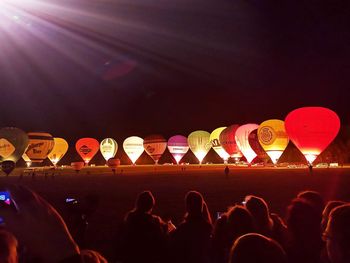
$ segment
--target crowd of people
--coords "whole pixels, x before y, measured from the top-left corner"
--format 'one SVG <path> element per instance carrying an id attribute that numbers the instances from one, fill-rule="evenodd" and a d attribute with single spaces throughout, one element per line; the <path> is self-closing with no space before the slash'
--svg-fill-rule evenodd
<path id="1" fill-rule="evenodd" d="M 302 191 L 289 204 L 285 218 L 270 212 L 268 204 L 263 198 L 252 195 L 246 196 L 242 204 L 232 206 L 213 221 L 208 207 L 202 194 L 196 191 L 189 191 L 185 197 L 186 210 L 182 222 L 176 226 L 168 219 L 164 219 L 152 213 L 155 203 L 155 199 L 151 191 L 143 191 L 137 197 L 134 208 L 126 214 L 115 245 L 118 263 L 134 263 L 138 262 L 157 263 L 259 263 L 350 263 L 350 203 L 337 200 L 325 202 L 320 194 L 314 191 Z M 101 254 L 92 250 L 80 249 L 71 235 L 62 217 L 49 203 L 37 194 L 22 186 L 10 186 L 13 203 L 12 207 L 1 205 L 0 215 L 3 221 L 0 231 L 0 263 L 35 262 L 42 263 L 108 262 Z"/>

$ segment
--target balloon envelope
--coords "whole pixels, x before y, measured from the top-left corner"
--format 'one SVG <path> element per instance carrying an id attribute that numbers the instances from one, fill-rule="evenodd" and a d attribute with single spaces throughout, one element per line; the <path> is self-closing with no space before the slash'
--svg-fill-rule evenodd
<path id="1" fill-rule="evenodd" d="M 260 126 L 256 124 L 246 124 L 241 126 L 236 130 L 236 132 L 235 136 L 236 142 L 240 150 L 245 157 L 248 163 L 251 163 L 253 159 L 257 156 L 256 152 L 252 149 L 249 143 L 249 134 L 253 131 L 255 130 Z"/>
<path id="2" fill-rule="evenodd" d="M 110 138 L 107 138 L 103 140 L 102 141 L 100 144 L 100 151 L 105 160 L 107 161 L 111 158 L 113 158 L 116 154 L 118 149 L 118 145 L 116 141 L 114 139 Z"/>
<path id="3" fill-rule="evenodd" d="M 250 146 L 257 155 L 257 159 L 258 158 L 264 161 L 268 159 L 269 159 L 269 157 L 259 142 L 258 135 L 258 129 L 254 129 L 256 130 L 251 131 L 248 137 L 249 144 Z"/>
<path id="4" fill-rule="evenodd" d="M 17 128 L 11 127 L 7 127 L 0 129 L 0 162 L 8 160 L 16 163 L 22 156 L 26 149 L 29 141 L 28 136 L 25 132 Z"/>
<path id="5" fill-rule="evenodd" d="M 179 164 L 179 162 L 188 151 L 189 150 L 189 146 L 186 137 L 181 135 L 176 135 L 169 138 L 167 146 L 169 151 L 172 155 L 178 164 Z"/>
<path id="6" fill-rule="evenodd" d="M 120 164 L 120 159 L 116 158 L 111 158 L 107 160 L 107 164 L 109 168 L 110 167 L 112 169 L 116 169 Z"/>
<path id="7" fill-rule="evenodd" d="M 157 164 L 160 158 L 166 149 L 167 145 L 167 142 L 165 138 L 161 135 L 151 135 L 146 137 L 145 136 L 143 144 L 144 148 L 147 153 L 155 162 Z"/>
<path id="8" fill-rule="evenodd" d="M 223 133 L 221 132 L 227 128 L 225 127 L 221 127 L 216 129 L 210 134 L 210 142 L 212 147 L 217 154 L 226 162 L 230 156 L 225 150 L 222 146 L 220 142 L 220 134 Z"/>
<path id="9" fill-rule="evenodd" d="M 53 164 L 56 165 L 61 160 L 68 150 L 69 146 L 66 140 L 62 138 L 54 138 L 54 146 L 51 152 L 49 153 L 48 157 Z"/>
<path id="10" fill-rule="evenodd" d="M 317 157 L 334 139 L 337 135 L 340 128 L 340 120 L 337 114 L 333 111 L 327 108 L 321 107 L 303 107 L 290 112 L 285 119 L 285 126 L 288 136 L 298 149 L 302 152 L 309 163 L 311 164 Z"/>
<path id="11" fill-rule="evenodd" d="M 32 162 L 35 162 L 40 163 L 44 161 L 52 150 L 54 146 L 54 140 L 51 134 L 42 132 L 32 132 L 28 133 L 29 143 L 28 147 L 25 152 Z"/>
<path id="12" fill-rule="evenodd" d="M 242 153 L 240 151 L 235 139 L 235 135 L 237 128 L 238 130 L 239 125 L 231 125 L 225 129 L 220 133 L 219 140 L 221 145 L 224 149 L 229 155 L 230 157 L 234 158 L 238 158 L 242 157 Z"/>
<path id="13" fill-rule="evenodd" d="M 144 150 L 143 141 L 145 141 L 141 138 L 136 136 L 133 136 L 126 138 L 123 143 L 123 148 L 125 152 L 132 162 L 134 165 L 137 160 L 142 154 Z"/>
<path id="14" fill-rule="evenodd" d="M 258 129 L 258 135 L 259 143 L 269 156 L 275 165 L 278 161 L 278 160 L 287 146 L 289 142 L 289 138 L 286 132 L 285 128 L 284 121 L 275 119 L 271 119 L 261 123 Z"/>
<path id="15" fill-rule="evenodd" d="M 84 160 L 85 164 L 88 164 L 94 156 L 95 156 L 99 149 L 99 143 L 96 139 L 92 138 L 80 138 L 76 143 L 76 150 L 83 160 Z"/>
<path id="16" fill-rule="evenodd" d="M 84 162 L 72 162 L 71 165 L 72 169 L 73 169 L 78 172 L 84 167 Z"/>
<path id="17" fill-rule="evenodd" d="M 10 160 L 5 160 L 7 161 L 3 161 L 1 164 L 1 168 L 6 175 L 8 175 L 14 170 L 15 166 L 15 162 L 14 162 Z"/>
<path id="18" fill-rule="evenodd" d="M 189 147 L 193 153 L 199 161 L 200 165 L 207 154 L 211 148 L 210 137 L 210 133 L 206 131 L 200 130 L 191 133 L 188 137 L 188 143 Z"/>

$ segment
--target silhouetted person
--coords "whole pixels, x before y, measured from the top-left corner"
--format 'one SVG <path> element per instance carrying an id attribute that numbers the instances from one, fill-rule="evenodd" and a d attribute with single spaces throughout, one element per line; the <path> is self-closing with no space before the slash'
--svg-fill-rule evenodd
<path id="1" fill-rule="evenodd" d="M 123 262 L 128 262 L 132 263 L 141 262 L 161 262 L 163 259 L 166 252 L 166 224 L 157 216 L 151 214 L 155 203 L 154 197 L 150 191 L 144 191 L 138 195 L 136 202 L 135 207 L 132 211 L 128 212 L 125 218 L 124 232 L 122 234 L 122 247 L 121 251 L 123 254 Z"/>
<path id="2" fill-rule="evenodd" d="M 225 176 L 228 177 L 230 172 L 230 170 L 228 166 L 226 166 L 224 170 Z"/>
<path id="3" fill-rule="evenodd" d="M 316 263 L 320 261 L 320 255 L 323 245 L 322 239 L 321 238 L 320 217 L 319 213 L 315 207 L 304 199 L 298 199 L 293 200 L 289 206 L 287 212 L 287 217 L 286 221 L 288 229 L 289 237 L 287 248 L 287 254 L 291 262 L 306 263 Z"/>
<path id="4" fill-rule="evenodd" d="M 0 263 L 18 263 L 17 246 L 18 245 L 17 240 L 14 236 L 14 235 L 9 232 L 5 230 L 0 230 Z"/>
<path id="5" fill-rule="evenodd" d="M 349 263 L 350 261 L 350 209 L 350 205 L 348 204 L 337 207 L 331 211 L 328 222 L 326 230 L 324 233 L 324 239 L 326 240 L 326 244 L 328 256 L 331 263 Z"/>
<path id="6" fill-rule="evenodd" d="M 221 263 L 226 263 L 228 259 L 230 250 L 233 242 L 240 236 L 251 232 L 255 232 L 254 222 L 251 214 L 246 208 L 242 206 L 237 205 L 230 208 L 229 211 L 224 214 L 217 220 L 214 228 L 213 243 L 213 254 L 214 262 Z"/>
<path id="7" fill-rule="evenodd" d="M 208 208 L 201 194 L 196 191 L 191 191 L 186 194 L 185 200 L 186 210 L 184 221 L 171 233 L 170 260 L 168 261 L 179 263 L 205 263 L 210 262 L 212 225 Z"/>
<path id="8" fill-rule="evenodd" d="M 282 219 L 276 214 L 270 214 L 269 207 L 264 199 L 253 195 L 249 195 L 245 197 L 245 206 L 249 211 L 252 215 L 254 223 L 256 228 L 256 232 L 265 236 L 272 238 L 277 241 L 281 244 L 285 245 L 287 232 L 287 229 Z"/>
<path id="9" fill-rule="evenodd" d="M 287 259 L 286 254 L 282 247 L 275 241 L 262 235 L 255 233 L 251 233 L 242 236 L 237 239 L 233 245 L 231 250 L 229 263 L 287 263 Z"/>
<path id="10" fill-rule="evenodd" d="M 325 231 L 326 228 L 328 223 L 329 217 L 330 214 L 333 209 L 340 206 L 347 204 L 346 202 L 338 200 L 333 200 L 335 201 L 329 201 L 326 205 L 324 209 L 322 214 L 321 229 L 323 231 Z"/>
<path id="11" fill-rule="evenodd" d="M 310 190 L 306 190 L 306 191 L 299 192 L 297 195 L 297 198 L 305 199 L 307 201 L 312 205 L 314 206 L 314 207 L 318 212 L 321 217 L 324 209 L 325 205 L 324 201 L 322 197 L 318 192 Z"/>

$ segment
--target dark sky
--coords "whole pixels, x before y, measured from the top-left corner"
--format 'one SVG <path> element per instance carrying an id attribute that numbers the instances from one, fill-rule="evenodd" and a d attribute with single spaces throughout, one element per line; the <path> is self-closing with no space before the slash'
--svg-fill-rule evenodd
<path id="1" fill-rule="evenodd" d="M 145 0 L 49 1 L 19 5 L 9 10 L 11 14 L 0 13 L 0 127 L 15 126 L 27 131 L 46 131 L 57 137 L 62 137 L 71 141 L 82 137 L 115 137 L 119 143 L 127 136 L 136 135 L 143 137 L 152 133 L 159 133 L 167 137 L 177 134 L 187 135 L 194 130 L 203 129 L 210 132 L 218 127 L 251 122 L 259 123 L 270 118 L 284 119 L 288 112 L 301 106 L 317 105 L 331 108 L 339 114 L 343 124 L 350 124 L 349 90 L 350 86 L 350 3 L 345 0 L 314 1 L 202 0 Z"/>

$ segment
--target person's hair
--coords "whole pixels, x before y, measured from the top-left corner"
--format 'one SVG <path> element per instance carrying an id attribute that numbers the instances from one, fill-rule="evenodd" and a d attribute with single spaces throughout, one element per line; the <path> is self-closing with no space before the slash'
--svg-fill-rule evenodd
<path id="1" fill-rule="evenodd" d="M 229 233 L 227 234 L 229 235 L 231 240 L 233 241 L 238 237 L 244 234 L 250 233 L 251 232 L 255 232 L 255 229 L 253 219 L 251 213 L 244 207 L 240 205 L 236 205 L 232 207 L 231 207 L 227 213 L 227 225 Z"/>
<path id="2" fill-rule="evenodd" d="M 13 259 L 17 260 L 17 252 L 16 251 L 18 243 L 17 240 L 13 234 L 5 230 L 1 229 L 0 230 L 0 262 L 5 262 L 14 263 Z M 13 255 L 13 253 L 16 253 L 16 255 Z"/>
<path id="3" fill-rule="evenodd" d="M 325 205 L 324 201 L 320 193 L 315 191 L 309 190 L 304 190 L 306 191 L 302 191 L 297 194 L 297 198 L 302 199 L 304 199 L 314 206 L 318 213 L 321 215 Z"/>
<path id="4" fill-rule="evenodd" d="M 329 201 L 326 205 L 323 211 L 322 215 L 322 219 L 321 226 L 322 230 L 324 230 L 326 229 L 329 217 L 330 214 L 333 209 L 342 205 L 346 204 L 346 202 L 337 200 L 333 200 L 335 201 Z"/>
<path id="5" fill-rule="evenodd" d="M 142 212 L 150 212 L 154 206 L 155 204 L 155 200 L 153 194 L 150 192 L 152 191 L 142 191 L 138 196 L 136 200 L 135 209 L 136 210 Z"/>
<path id="6" fill-rule="evenodd" d="M 325 230 L 325 235 L 329 237 L 330 242 L 336 242 L 341 252 L 342 256 L 343 262 L 350 262 L 350 229 L 349 225 L 350 219 L 350 204 L 346 204 L 335 208 L 331 211 L 326 231 Z"/>
<path id="7" fill-rule="evenodd" d="M 83 263 L 108 263 L 108 262 L 99 252 L 92 250 L 86 249 L 84 249 L 80 251 L 80 253 L 82 260 Z"/>
<path id="8" fill-rule="evenodd" d="M 270 217 L 269 209 L 267 204 L 264 199 L 256 196 L 250 195 L 249 195 L 245 197 L 245 206 L 253 216 L 253 219 L 257 228 L 257 232 L 261 234 L 265 234 L 269 233 L 272 228 L 273 222 L 271 218 Z"/>
<path id="9" fill-rule="evenodd" d="M 260 234 L 254 233 L 249 233 L 238 238 L 234 243 L 231 249 L 229 263 L 246 263 L 250 262 L 269 263 L 286 263 L 287 259 L 286 254 L 282 247 L 275 241 Z"/>
<path id="10" fill-rule="evenodd" d="M 185 220 L 189 218 L 197 217 L 201 217 L 211 224 L 212 222 L 209 210 L 207 205 L 203 198 L 202 194 L 196 191 L 190 191 L 186 194 L 185 198 L 186 208 Z"/>

